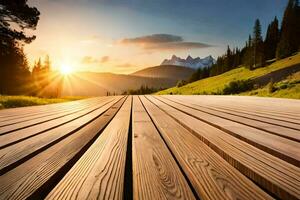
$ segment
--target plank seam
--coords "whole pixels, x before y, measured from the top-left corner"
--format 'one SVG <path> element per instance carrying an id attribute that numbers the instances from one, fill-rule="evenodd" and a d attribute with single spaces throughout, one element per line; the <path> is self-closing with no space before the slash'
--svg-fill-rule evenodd
<path id="1" fill-rule="evenodd" d="M 58 125 L 56 125 L 52 127 L 39 132 L 20 139 L 10 143 L 6 144 L 2 146 L 0 146 L 0 150 L 12 145 L 16 144 L 32 137 L 39 135 L 43 133 L 51 130 L 66 124 L 71 122 L 93 112 L 98 109 L 114 101 L 116 99 L 114 99 L 110 101 L 90 111 L 74 118 L 68 121 L 62 123 Z M 34 124 L 37 125 L 39 124 Z M 44 123 L 43 121 L 42 123 Z M 15 129 L 14 131 L 16 131 Z"/>
<path id="2" fill-rule="evenodd" d="M 255 172 L 250 170 L 247 166 L 241 163 L 234 158 L 227 154 L 221 149 L 213 143 L 212 143 L 207 139 L 204 137 L 200 135 L 195 131 L 167 112 L 163 109 L 158 106 L 154 103 L 149 98 L 145 96 L 149 101 L 155 105 L 161 110 L 181 125 L 198 138 L 205 144 L 214 151 L 222 158 L 232 166 L 238 170 L 239 171 L 251 181 L 268 194 L 276 199 L 280 199 L 279 198 L 276 194 L 281 194 L 284 196 L 289 197 L 286 199 L 298 199 L 293 196 L 287 192 L 271 182 L 266 182 L 264 181 L 260 183 L 260 182 L 253 179 L 254 175 L 259 177 L 259 179 L 263 179 L 259 174 Z M 241 171 L 241 169 L 245 170 L 247 171 Z M 268 184 L 272 184 L 269 187 Z M 179 111 L 182 112 L 184 111 Z"/>
<path id="3" fill-rule="evenodd" d="M 159 134 L 160 137 L 167 148 L 171 154 L 173 158 L 181 172 L 190 188 L 195 198 L 195 199 L 199 200 L 201 199 L 198 195 L 195 189 L 190 181 L 188 177 L 182 168 L 179 162 L 176 158 L 172 151 L 165 140 L 158 128 L 151 115 L 150 115 L 143 102 L 141 100 L 139 95 L 138 97 L 142 105 L 150 119 L 155 128 Z"/>
<path id="4" fill-rule="evenodd" d="M 264 146 L 246 138 L 231 131 L 227 129 L 208 121 L 193 115 L 189 113 L 179 109 L 165 102 L 164 102 L 156 97 L 154 97 L 154 98 L 171 107 L 190 116 L 203 122 L 218 129 L 223 131 L 228 134 L 249 144 L 259 149 L 268 153 L 285 161 L 295 166 L 300 167 L 300 162 L 296 159 L 286 155 L 280 152 L 274 150 L 266 146 Z M 183 105 L 186 107 L 189 107 L 187 106 Z"/>
<path id="5" fill-rule="evenodd" d="M 39 149 L 31 153 L 15 162 L 5 167 L 0 170 L 0 176 L 6 173 L 20 165 L 33 157 L 49 148 L 59 142 L 73 134 L 81 129 L 88 124 L 95 120 L 102 115 L 106 113 L 105 112 L 111 108 L 112 107 L 108 107 L 104 112 L 90 120 L 86 123 L 78 127 L 74 130 L 65 135 L 64 135 L 56 140 L 55 140 Z M 124 98 L 120 98 L 114 105 L 123 99 Z"/>
<path id="6" fill-rule="evenodd" d="M 131 103 L 130 116 L 128 134 L 127 143 L 126 158 L 125 165 L 124 182 L 123 195 L 123 199 L 128 200 L 132 200 L 133 198 L 133 172 L 132 153 L 132 126 L 133 120 L 132 122 L 133 106 L 133 98 L 131 95 Z"/>
<path id="7" fill-rule="evenodd" d="M 62 114 L 62 113 L 70 111 L 74 108 L 72 107 L 67 109 L 61 110 L 56 111 L 58 112 L 53 111 L 51 114 L 43 113 L 46 115 L 39 116 L 21 121 L 5 124 L 0 126 L 0 128 L 7 126 L 8 126 L 20 123 L 31 121 L 37 119 L 39 119 L 41 117 L 48 117 L 50 116 Z M 88 103 L 84 108 L 84 106 L 80 108 L 75 107 L 74 109 L 77 109 L 77 111 L 69 113 L 70 114 L 62 115 L 62 117 L 65 116 L 78 112 L 79 112 L 87 108 L 92 105 L 92 103 Z M 12 121 L 16 119 L 9 119 L 11 120 L 6 120 L 8 121 Z M 55 119 L 60 118 L 61 116 L 57 117 L 52 119 Z M 26 118 L 26 115 L 25 117 L 22 117 L 19 119 Z M 1 121 L 4 122 L 6 121 Z"/>
<path id="8" fill-rule="evenodd" d="M 108 122 L 106 125 L 101 128 L 98 132 L 78 153 L 63 166 L 49 179 L 27 198 L 32 200 L 39 199 L 45 199 L 46 197 L 57 184 L 73 166 L 89 148 L 96 140 L 110 123 L 126 101 L 127 97 L 124 100 L 121 105 Z M 107 111 L 124 98 L 120 98 L 118 101 L 103 113 L 95 118 L 91 121 L 88 123 L 90 123 L 95 120 Z"/>
<path id="9" fill-rule="evenodd" d="M 75 111 L 77 112 L 70 113 L 66 115 L 61 116 L 50 119 L 36 123 L 32 124 L 22 127 L 12 130 L 1 133 L 0 136 L 5 135 L 12 132 L 24 129 L 30 127 L 44 123 L 57 119 L 68 116 L 69 115 L 74 114 L 83 110 L 85 109 L 80 109 L 82 110 Z M 114 100 L 109 101 L 111 102 Z M 86 109 L 88 108 L 84 108 Z"/>
<path id="10" fill-rule="evenodd" d="M 191 106 L 184 104 L 174 100 L 172 100 L 168 98 L 162 97 L 163 98 L 164 98 L 175 103 L 177 103 L 183 106 L 196 110 L 203 112 L 207 114 L 211 115 L 227 120 L 241 124 L 246 126 L 260 130 L 271 134 L 276 135 L 280 137 L 282 137 L 293 141 L 300 142 L 300 140 L 296 138 L 291 137 L 284 135 L 279 134 L 259 127 L 242 122 L 235 120 L 220 116 L 216 114 L 211 113 L 207 111 L 204 111 L 199 108 L 195 108 Z M 271 124 L 277 126 L 278 126 L 295 130 L 299 130 L 297 129 L 288 127 L 275 124 L 262 121 L 249 118 L 251 119 L 249 120 L 253 120 L 258 121 L 264 123 Z M 200 107 L 202 107 L 212 110 L 214 110 L 207 107 L 201 106 L 195 105 L 197 104 L 191 104 Z M 247 118 L 245 117 L 235 115 L 242 118 Z M 231 113 L 226 113 L 228 114 L 230 114 Z M 225 113 L 227 112 L 223 112 Z M 234 115 L 233 113 L 232 115 Z"/>

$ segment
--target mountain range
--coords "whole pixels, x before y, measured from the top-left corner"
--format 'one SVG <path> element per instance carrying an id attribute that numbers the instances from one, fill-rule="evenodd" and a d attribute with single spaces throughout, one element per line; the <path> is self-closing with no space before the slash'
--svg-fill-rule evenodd
<path id="1" fill-rule="evenodd" d="M 73 74 L 72 76 L 68 77 L 67 81 L 62 91 L 63 96 L 99 96 L 106 95 L 107 92 L 119 94 L 121 94 L 126 91 L 139 89 L 142 85 L 158 89 L 167 88 L 175 86 L 178 80 L 186 80 L 193 74 L 195 70 L 186 67 L 176 66 L 158 66 L 146 68 L 128 75 L 108 73 L 82 72 L 78 72 Z"/>
<path id="2" fill-rule="evenodd" d="M 171 60 L 165 60 L 160 66 L 149 67 L 127 75 L 120 74 L 106 73 L 84 72 L 78 72 L 69 77 L 68 82 L 64 87 L 62 92 L 64 96 L 93 96 L 106 95 L 107 92 L 119 94 L 121 94 L 126 91 L 139 89 L 142 85 L 158 89 L 167 88 L 175 86 L 179 80 L 186 80 L 190 78 L 197 68 L 211 66 L 215 61 L 211 56 L 201 59 L 198 57 L 194 59 L 190 56 L 187 57 L 187 59 L 182 59 L 178 57 L 173 56 Z"/>
<path id="3" fill-rule="evenodd" d="M 170 58 L 172 59 L 165 59 L 161 64 L 162 66 L 167 65 L 173 65 L 187 67 L 194 69 L 202 68 L 207 67 L 211 67 L 216 61 L 211 55 L 206 57 L 202 59 L 199 57 L 193 58 L 189 55 L 186 59 L 183 59 L 174 55 Z"/>

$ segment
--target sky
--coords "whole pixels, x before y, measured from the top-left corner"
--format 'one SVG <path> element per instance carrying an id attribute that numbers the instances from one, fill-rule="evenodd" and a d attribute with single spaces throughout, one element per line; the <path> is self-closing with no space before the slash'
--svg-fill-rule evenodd
<path id="1" fill-rule="evenodd" d="M 255 19 L 260 18 L 264 35 L 267 26 L 276 15 L 280 20 L 288 0 L 29 0 L 28 5 L 37 7 L 41 14 L 36 30 L 27 32 L 37 36 L 36 40 L 24 48 L 31 65 L 40 57 L 42 58 L 49 54 L 54 69 L 66 65 L 77 71 L 107 72 L 128 74 L 144 68 L 158 65 L 165 59 L 175 55 L 185 58 L 189 55 L 202 58 L 211 55 L 215 58 L 223 54 L 229 44 L 232 47 L 242 47 L 252 31 Z"/>

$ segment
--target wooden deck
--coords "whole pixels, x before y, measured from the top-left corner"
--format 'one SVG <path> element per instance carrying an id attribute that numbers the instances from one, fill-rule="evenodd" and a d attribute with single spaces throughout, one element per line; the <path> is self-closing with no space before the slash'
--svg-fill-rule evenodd
<path id="1" fill-rule="evenodd" d="M 250 97 L 210 96 L 114 96 L 94 98 L 66 103 L 24 108 L 9 109 L 0 111 L 0 199 L 135 199 L 151 200 L 166 199 L 294 199 L 300 199 L 300 101 Z"/>

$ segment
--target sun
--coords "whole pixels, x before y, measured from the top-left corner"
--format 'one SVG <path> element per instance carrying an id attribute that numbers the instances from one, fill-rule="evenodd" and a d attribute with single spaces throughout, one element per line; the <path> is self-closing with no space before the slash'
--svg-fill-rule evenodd
<path id="1" fill-rule="evenodd" d="M 71 67 L 68 65 L 62 64 L 64 65 L 61 65 L 60 69 L 60 73 L 64 75 L 68 75 L 72 73 L 73 72 Z"/>

